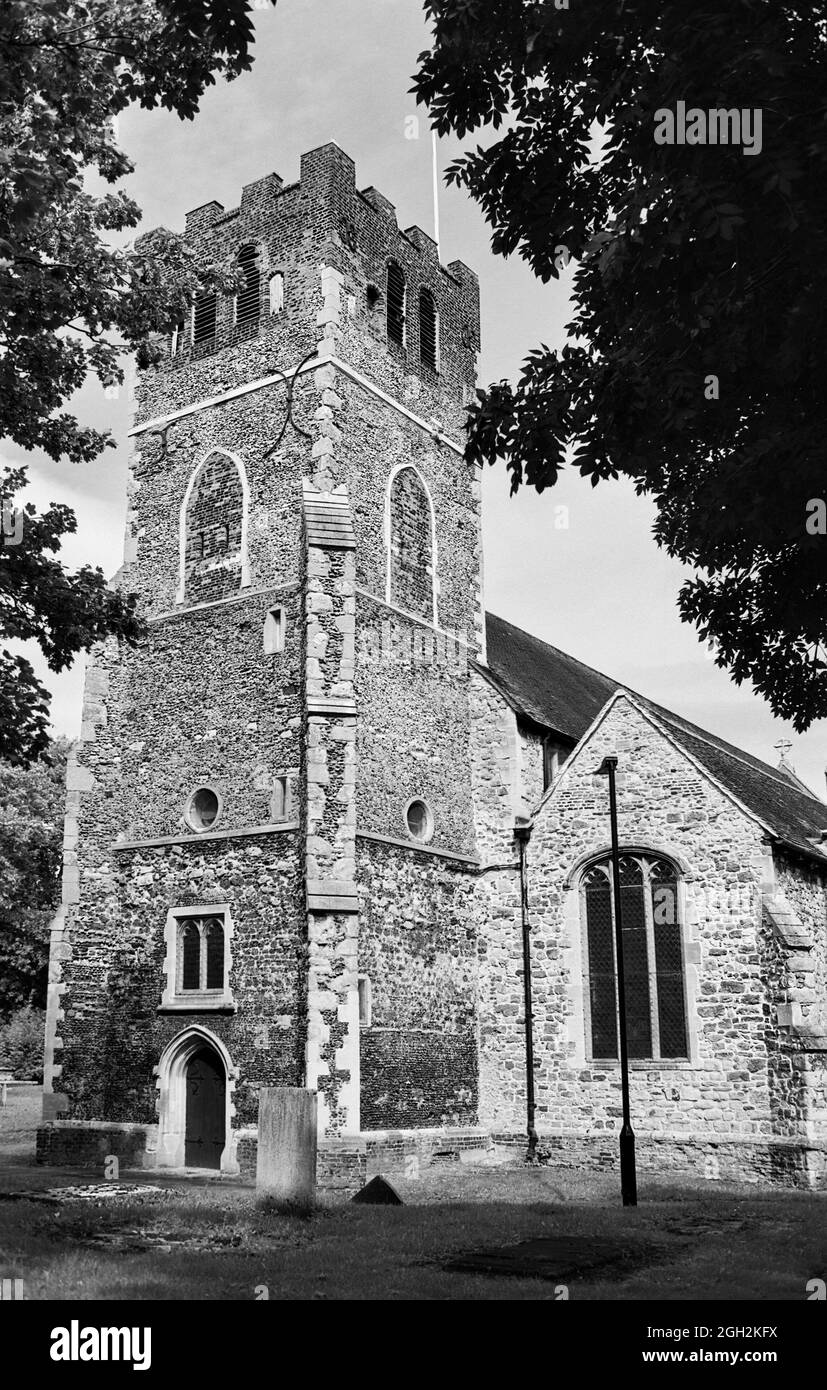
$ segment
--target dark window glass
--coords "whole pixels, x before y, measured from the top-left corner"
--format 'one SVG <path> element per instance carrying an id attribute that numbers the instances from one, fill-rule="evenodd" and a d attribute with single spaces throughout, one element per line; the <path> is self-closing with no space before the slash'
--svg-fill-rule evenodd
<path id="1" fill-rule="evenodd" d="M 652 1043 L 646 920 L 642 868 L 635 859 L 625 858 L 620 860 L 620 871 L 627 1034 L 629 1057 L 643 1058 L 652 1056 Z"/>
<path id="2" fill-rule="evenodd" d="M 615 970 L 611 897 L 608 877 L 600 869 L 593 869 L 588 876 L 585 884 L 587 927 L 592 1053 L 596 1058 L 613 1058 L 618 1056 Z"/>
<path id="3" fill-rule="evenodd" d="M 676 871 L 667 861 L 642 859 L 627 855 L 620 860 L 620 877 L 627 1032 L 629 1056 L 637 1059 L 687 1057 L 688 1049 L 685 1015 L 685 986 Z M 614 953 L 613 893 L 611 886 L 611 860 L 590 869 L 583 882 L 591 1008 L 592 1055 L 596 1058 L 618 1056 L 616 975 Z"/>
<path id="4" fill-rule="evenodd" d="M 220 921 L 212 920 L 206 924 L 206 989 L 222 989 L 224 985 L 224 933 Z"/>
<path id="5" fill-rule="evenodd" d="M 419 840 L 425 840 L 429 837 L 430 829 L 430 818 L 426 804 L 422 801 L 416 800 L 410 804 L 407 813 L 407 823 L 409 831 L 413 837 Z"/>
<path id="6" fill-rule="evenodd" d="M 651 868 L 652 911 L 655 948 L 660 1053 L 662 1057 L 686 1057 L 687 1048 L 684 982 L 681 937 L 677 906 L 677 880 L 673 866 L 658 860 Z"/>
<path id="7" fill-rule="evenodd" d="M 191 922 L 184 927 L 182 934 L 182 990 L 198 990 L 200 986 L 200 933 L 197 923 Z"/>

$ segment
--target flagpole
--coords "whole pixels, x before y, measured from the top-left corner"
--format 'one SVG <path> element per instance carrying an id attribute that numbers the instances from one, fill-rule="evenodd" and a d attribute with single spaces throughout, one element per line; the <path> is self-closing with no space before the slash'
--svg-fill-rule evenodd
<path id="1" fill-rule="evenodd" d="M 438 194 L 439 186 L 436 130 L 432 130 L 432 163 L 433 187 L 434 233 L 434 238 L 436 243 L 438 259 L 441 261 L 439 216 L 439 205 Z"/>

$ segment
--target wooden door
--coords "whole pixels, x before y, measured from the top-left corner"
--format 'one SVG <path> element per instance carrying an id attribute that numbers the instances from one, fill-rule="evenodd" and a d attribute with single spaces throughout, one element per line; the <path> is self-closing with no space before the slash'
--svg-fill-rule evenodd
<path id="1" fill-rule="evenodd" d="M 213 1049 L 205 1048 L 195 1053 L 189 1061 L 186 1076 L 186 1116 L 185 1161 L 187 1166 L 214 1169 L 220 1168 L 221 1155 L 225 1145 L 226 1101 L 226 1083 L 223 1065 Z"/>

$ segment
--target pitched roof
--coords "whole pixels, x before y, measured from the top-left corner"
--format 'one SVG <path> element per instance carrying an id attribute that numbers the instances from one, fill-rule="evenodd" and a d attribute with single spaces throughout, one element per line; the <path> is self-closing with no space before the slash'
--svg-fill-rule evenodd
<path id="1" fill-rule="evenodd" d="M 578 742 L 615 691 L 629 688 L 498 617 L 487 614 L 488 672 L 498 689 L 519 714 L 567 742 Z M 789 846 L 824 863 L 827 857 L 813 845 L 827 829 L 827 806 L 793 775 L 767 764 L 631 690 L 637 700 L 665 725 L 673 739 Z"/>
<path id="2" fill-rule="evenodd" d="M 620 684 L 489 612 L 486 616 L 486 632 L 488 667 L 495 683 L 509 702 L 524 716 L 572 742 L 576 743 Z"/>

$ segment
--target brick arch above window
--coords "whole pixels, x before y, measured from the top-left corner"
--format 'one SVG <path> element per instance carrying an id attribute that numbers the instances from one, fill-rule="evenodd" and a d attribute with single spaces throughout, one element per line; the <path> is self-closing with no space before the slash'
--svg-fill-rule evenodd
<path id="1" fill-rule="evenodd" d="M 437 619 L 436 586 L 437 563 L 434 511 L 429 491 L 419 471 L 412 465 L 400 465 L 391 475 L 388 486 L 386 506 L 387 584 L 386 601 L 403 610 L 436 625 Z"/>
<path id="2" fill-rule="evenodd" d="M 250 583 L 247 541 L 249 506 L 249 487 L 244 465 L 238 456 L 220 448 L 210 451 L 198 464 L 191 475 L 181 507 L 179 530 L 179 580 L 176 603 L 199 603 L 213 601 L 228 597 Z"/>

